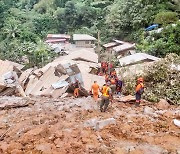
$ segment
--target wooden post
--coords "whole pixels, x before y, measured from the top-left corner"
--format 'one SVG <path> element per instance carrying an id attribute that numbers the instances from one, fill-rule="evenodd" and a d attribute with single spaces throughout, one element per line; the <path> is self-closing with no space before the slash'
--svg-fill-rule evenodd
<path id="1" fill-rule="evenodd" d="M 98 29 L 98 62 L 100 62 L 100 49 L 101 51 L 100 46 L 100 31 Z"/>

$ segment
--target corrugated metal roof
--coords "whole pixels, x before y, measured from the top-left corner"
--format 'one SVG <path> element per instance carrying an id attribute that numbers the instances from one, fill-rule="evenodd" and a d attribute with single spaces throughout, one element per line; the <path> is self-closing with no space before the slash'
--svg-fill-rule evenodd
<path id="1" fill-rule="evenodd" d="M 74 34 L 73 36 L 73 40 L 76 41 L 82 41 L 87 40 L 88 41 L 92 41 L 96 40 L 96 38 L 92 36 L 85 34 Z"/>
<path id="2" fill-rule="evenodd" d="M 103 47 L 107 48 L 112 47 L 114 47 L 118 45 L 120 43 L 114 42 L 109 42 L 111 43 L 104 44 Z"/>
<path id="3" fill-rule="evenodd" d="M 120 52 L 128 50 L 133 49 L 135 48 L 135 44 L 125 43 L 123 44 L 115 47 L 112 49 L 116 52 Z"/>
<path id="4" fill-rule="evenodd" d="M 120 40 L 117 40 L 115 39 L 114 41 L 121 44 L 128 43 Z"/>
<path id="5" fill-rule="evenodd" d="M 54 61 L 69 60 L 76 60 L 85 61 L 89 62 L 98 63 L 98 55 L 94 52 L 90 51 L 86 49 L 78 49 L 80 50 L 76 50 L 70 53 L 69 55 L 65 56 L 61 56 Z"/>
<path id="6" fill-rule="evenodd" d="M 64 34 L 49 34 L 48 33 L 47 38 L 61 38 L 70 39 L 70 35 Z"/>
<path id="7" fill-rule="evenodd" d="M 65 39 L 49 39 L 44 42 L 49 43 L 61 42 L 65 42 L 67 40 Z"/>
<path id="8" fill-rule="evenodd" d="M 139 63 L 139 62 L 147 60 L 154 61 L 160 60 L 161 59 L 151 55 L 149 55 L 145 53 L 137 53 L 135 54 L 121 58 L 119 60 L 121 66 L 131 65 L 132 64 Z"/>

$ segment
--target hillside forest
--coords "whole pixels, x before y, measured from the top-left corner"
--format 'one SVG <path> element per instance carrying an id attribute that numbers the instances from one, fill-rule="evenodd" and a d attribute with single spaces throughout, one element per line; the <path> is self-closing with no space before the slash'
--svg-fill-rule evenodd
<path id="1" fill-rule="evenodd" d="M 45 44 L 43 43 L 48 33 L 63 33 L 71 35 L 75 33 L 86 33 L 97 37 L 97 32 L 100 31 L 101 44 L 106 43 L 114 38 L 127 41 L 133 42 L 137 44 L 136 47 L 139 52 L 145 52 L 155 56 L 162 57 L 169 53 L 173 53 L 180 54 L 180 23 L 179 19 L 180 13 L 180 0 L 158 0 L 154 1 L 150 0 L 0 0 L 0 59 L 6 59 L 21 63 L 26 63 L 27 61 L 29 66 L 40 66 L 49 61 L 55 56 Z M 148 34 L 144 29 L 153 24 L 158 24 L 159 28 L 163 28 L 162 33 L 154 33 Z"/>

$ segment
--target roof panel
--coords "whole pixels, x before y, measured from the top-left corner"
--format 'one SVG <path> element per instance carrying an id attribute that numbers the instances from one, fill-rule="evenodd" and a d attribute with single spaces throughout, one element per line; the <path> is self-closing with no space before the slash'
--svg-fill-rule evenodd
<path id="1" fill-rule="evenodd" d="M 114 47 L 113 50 L 117 52 L 121 52 L 127 50 L 134 49 L 135 48 L 135 44 L 125 43 L 124 44 Z"/>
<path id="2" fill-rule="evenodd" d="M 88 41 L 92 41 L 96 40 L 96 38 L 92 36 L 85 34 L 74 34 L 73 36 L 73 40 L 76 41 L 82 41 L 87 40 Z"/>
<path id="3" fill-rule="evenodd" d="M 135 54 L 121 58 L 120 57 L 119 61 L 122 67 L 123 66 L 124 66 L 140 62 L 144 60 L 148 60 L 155 61 L 159 60 L 160 58 L 150 55 L 149 55 L 145 53 L 137 53 Z"/>

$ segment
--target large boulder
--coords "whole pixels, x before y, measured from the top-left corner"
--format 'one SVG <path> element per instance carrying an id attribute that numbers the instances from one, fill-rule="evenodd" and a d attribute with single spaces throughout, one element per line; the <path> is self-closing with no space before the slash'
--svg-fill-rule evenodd
<path id="1" fill-rule="evenodd" d="M 161 110 L 165 110 L 169 108 L 170 106 L 170 104 L 164 99 L 160 99 L 159 103 L 157 104 L 157 108 Z"/>

